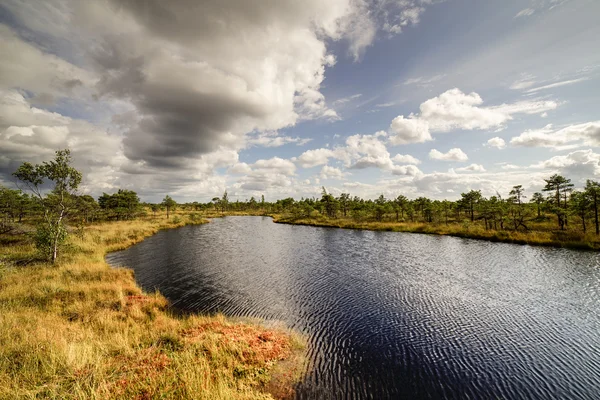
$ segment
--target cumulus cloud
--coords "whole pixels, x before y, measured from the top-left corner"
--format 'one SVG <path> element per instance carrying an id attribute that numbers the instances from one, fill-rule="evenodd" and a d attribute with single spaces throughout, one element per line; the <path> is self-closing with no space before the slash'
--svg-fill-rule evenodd
<path id="1" fill-rule="evenodd" d="M 557 150 L 578 147 L 583 145 L 594 146 L 600 146 L 600 120 L 591 122 L 571 125 L 557 130 L 550 124 L 540 129 L 527 130 L 520 135 L 512 138 L 510 144 L 514 146 L 529 147 L 546 147 Z"/>
<path id="2" fill-rule="evenodd" d="M 544 161 L 532 165 L 533 168 L 544 169 L 560 173 L 570 178 L 575 182 L 583 182 L 587 179 L 600 176 L 600 155 L 590 150 L 580 150 L 561 156 L 556 156 Z"/>
<path id="3" fill-rule="evenodd" d="M 406 155 L 398 154 L 392 158 L 393 161 L 400 164 L 409 164 L 418 165 L 422 162 L 421 161 L 411 155 Z"/>
<path id="4" fill-rule="evenodd" d="M 421 143 L 432 140 L 428 122 L 417 117 L 412 114 L 407 118 L 400 116 L 394 118 L 390 126 L 391 135 L 390 139 L 390 143 L 394 145 L 398 145 L 414 143 Z"/>
<path id="5" fill-rule="evenodd" d="M 318 149 L 312 149 L 307 151 L 303 153 L 297 158 L 296 162 L 304 168 L 309 168 L 321 165 L 328 164 L 329 158 L 334 157 L 335 154 L 332 150 L 324 148 L 320 148 Z"/>
<path id="6" fill-rule="evenodd" d="M 431 159 L 445 161 L 456 161 L 463 162 L 468 160 L 468 156 L 459 148 L 453 148 L 448 151 L 449 152 L 443 153 L 436 149 L 432 149 L 429 153 L 429 158 Z"/>
<path id="7" fill-rule="evenodd" d="M 322 168 L 320 175 L 320 179 L 336 179 L 338 180 L 343 179 L 344 174 L 343 173 L 340 168 L 333 167 L 326 165 Z"/>
<path id="8" fill-rule="evenodd" d="M 472 164 L 466 167 L 458 168 L 457 167 L 456 171 L 461 172 L 484 172 L 486 171 L 484 167 L 480 164 Z"/>
<path id="9" fill-rule="evenodd" d="M 503 138 L 497 137 L 496 137 L 489 139 L 487 142 L 487 146 L 489 147 L 493 147 L 498 149 L 502 149 L 506 147 L 506 143 Z"/>
<path id="10" fill-rule="evenodd" d="M 238 171 L 246 170 L 246 175 L 240 178 L 238 182 L 241 189 L 252 191 L 264 191 L 275 187 L 290 187 L 293 181 L 291 177 L 295 175 L 296 167 L 294 163 L 289 160 L 274 157 L 270 159 L 261 159 L 250 165 L 234 167 Z"/>
<path id="11" fill-rule="evenodd" d="M 447 132 L 458 129 L 465 130 L 479 130 L 500 129 L 517 114 L 539 114 L 559 107 L 557 102 L 546 100 L 521 101 L 514 103 L 482 108 L 483 100 L 476 92 L 467 94 L 458 89 L 451 89 L 420 104 L 420 115 L 410 114 L 408 118 L 401 116 L 395 118 L 390 127 L 391 134 L 390 143 L 395 145 L 411 143 L 420 143 L 431 140 L 431 132 Z"/>
<path id="12" fill-rule="evenodd" d="M 120 138 L 98 128 L 86 121 L 75 119 L 34 107 L 28 101 L 22 94 L 14 90 L 0 91 L 0 163 L 0 174 L 8 176 L 24 161 L 38 163 L 53 158 L 55 149 L 70 148 L 75 160 L 75 166 L 89 176 L 85 183 L 90 187 L 109 187 L 114 180 L 114 173 L 125 160 L 120 149 Z"/>
<path id="13" fill-rule="evenodd" d="M 344 145 L 338 146 L 332 149 L 326 148 L 314 149 L 306 151 L 294 160 L 299 165 L 306 168 L 321 165 L 326 165 L 330 159 L 334 159 L 343 164 L 347 169 L 362 169 L 375 168 L 391 172 L 397 175 L 413 175 L 419 171 L 414 165 L 399 165 L 402 164 L 419 164 L 421 161 L 410 155 L 406 155 L 398 154 L 392 158 L 388 150 L 385 142 L 387 134 L 381 131 L 371 135 L 352 135 L 347 138 Z"/>
<path id="14" fill-rule="evenodd" d="M 394 165 L 396 166 L 392 166 L 391 171 L 393 175 L 408 176 L 417 176 L 421 174 L 423 174 L 422 173 L 419 168 L 414 165 Z"/>

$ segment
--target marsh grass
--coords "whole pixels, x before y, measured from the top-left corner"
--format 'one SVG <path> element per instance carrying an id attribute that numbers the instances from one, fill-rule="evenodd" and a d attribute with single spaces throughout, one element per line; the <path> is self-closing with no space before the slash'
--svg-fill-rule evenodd
<path id="1" fill-rule="evenodd" d="M 29 399 L 40 398 L 63 399 L 265 399 L 290 396 L 303 368 L 303 341 L 291 332 L 258 324 L 230 320 L 222 316 L 174 315 L 169 309 L 166 299 L 157 293 L 145 294 L 135 283 L 132 270 L 111 268 L 104 261 L 105 253 L 125 248 L 162 229 L 204 222 L 201 218 L 180 214 L 177 219 L 151 219 L 107 223 L 88 226 L 78 235 L 73 235 L 57 266 L 49 266 L 37 258 L 31 241 L 24 235 L 2 238 L 0 250 L 0 399 Z"/>
<path id="2" fill-rule="evenodd" d="M 539 221 L 530 223 L 530 229 L 526 231 L 484 229 L 484 224 L 467 222 L 461 223 L 453 222 L 449 223 L 397 222 L 356 221 L 349 218 L 328 218 L 321 215 L 308 217 L 296 218 L 284 215 L 273 215 L 274 221 L 279 223 L 367 230 L 420 233 L 452 236 L 499 242 L 559 247 L 594 250 L 600 249 L 600 237 L 590 232 L 586 233 L 576 230 L 569 230 L 561 231 L 555 229 L 553 221 L 543 219 Z"/>

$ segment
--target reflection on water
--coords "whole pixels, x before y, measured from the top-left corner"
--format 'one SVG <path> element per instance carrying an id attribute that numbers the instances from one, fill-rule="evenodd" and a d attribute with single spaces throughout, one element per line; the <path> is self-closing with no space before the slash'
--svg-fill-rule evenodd
<path id="1" fill-rule="evenodd" d="M 210 224 L 162 232 L 126 250 L 108 255 L 109 263 L 134 268 L 138 283 L 146 290 L 159 289 L 178 309 L 281 320 L 308 336 L 312 368 L 298 389 L 298 399 L 495 398 L 600 398 L 600 257 L 598 253 L 502 244 L 448 237 L 386 232 L 359 231 L 275 224 L 267 217 L 231 217 L 213 220 Z"/>

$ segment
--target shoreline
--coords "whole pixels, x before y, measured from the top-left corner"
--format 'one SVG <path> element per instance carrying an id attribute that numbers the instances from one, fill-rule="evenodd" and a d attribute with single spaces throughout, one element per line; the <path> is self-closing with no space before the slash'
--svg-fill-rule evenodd
<path id="1" fill-rule="evenodd" d="M 558 235 L 569 235 L 560 231 L 542 231 L 532 230 L 524 232 L 520 231 L 496 230 L 484 230 L 477 226 L 465 229 L 454 223 L 448 225 L 419 223 L 385 222 L 358 222 L 346 219 L 304 218 L 286 218 L 277 214 L 270 214 L 274 222 L 283 224 L 346 229 L 426 234 L 442 236 L 447 236 L 501 243 L 572 249 L 594 251 L 600 250 L 600 237 L 593 237 L 591 233 L 583 237 L 584 240 L 559 240 Z"/>
<path id="2" fill-rule="evenodd" d="M 69 247 L 56 267 L 38 261 L 21 268 L 15 261 L 34 250 L 30 242 L 2 243 L 0 266 L 0 388 L 0 396 L 43 397 L 95 397 L 106 398 L 141 397 L 221 399 L 237 398 L 246 399 L 290 398 L 294 394 L 293 387 L 303 373 L 305 350 L 303 339 L 297 334 L 281 327 L 269 327 L 256 321 L 243 321 L 216 315 L 177 314 L 160 293 L 146 293 L 137 285 L 132 269 L 112 267 L 104 259 L 108 253 L 125 249 L 163 230 L 208 223 L 204 218 L 189 218 L 182 215 L 169 221 L 152 219 L 101 223 L 86 226 L 80 235 L 73 235 Z"/>

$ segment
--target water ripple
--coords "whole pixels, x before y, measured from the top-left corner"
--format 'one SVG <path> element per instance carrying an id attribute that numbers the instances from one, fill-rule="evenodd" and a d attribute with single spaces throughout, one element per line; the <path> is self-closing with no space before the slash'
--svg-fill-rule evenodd
<path id="1" fill-rule="evenodd" d="M 507 399 L 600 399 L 600 255 L 596 253 L 493 243 L 456 238 L 385 232 L 356 231 L 273 224 L 268 217 L 230 217 L 215 220 L 210 224 L 162 232 L 129 249 L 108 255 L 110 264 L 134 268 L 137 281 L 147 290 L 159 289 L 177 308 L 191 311 L 280 320 L 307 335 L 310 366 L 304 381 L 297 387 L 297 399 L 435 399 L 440 398 Z"/>

